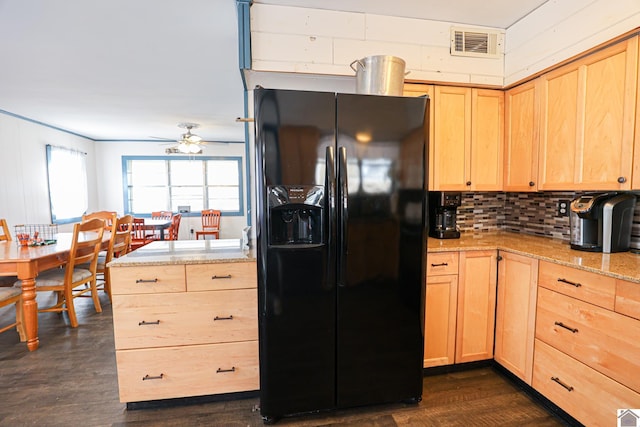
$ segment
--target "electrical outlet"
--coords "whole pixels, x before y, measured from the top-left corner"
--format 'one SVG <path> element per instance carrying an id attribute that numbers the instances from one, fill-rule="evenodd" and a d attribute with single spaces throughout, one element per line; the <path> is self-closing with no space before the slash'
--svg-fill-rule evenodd
<path id="1" fill-rule="evenodd" d="M 564 217 L 569 216 L 569 207 L 570 201 L 568 200 L 559 200 L 557 206 L 557 216 L 560 217 Z"/>
<path id="2" fill-rule="evenodd" d="M 190 229 L 190 233 L 193 234 L 194 234 L 194 229 Z"/>

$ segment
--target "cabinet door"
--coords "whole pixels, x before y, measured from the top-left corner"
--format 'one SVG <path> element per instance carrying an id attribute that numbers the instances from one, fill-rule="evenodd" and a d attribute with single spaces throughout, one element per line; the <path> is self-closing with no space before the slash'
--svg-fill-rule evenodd
<path id="1" fill-rule="evenodd" d="M 427 276 L 425 307 L 425 331 L 424 354 L 424 368 L 429 367 L 454 364 L 456 328 L 456 308 L 458 275 L 453 275 Z"/>
<path id="2" fill-rule="evenodd" d="M 538 260 L 533 258 L 501 251 L 498 266 L 497 300 L 495 334 L 495 360 L 514 374 L 530 385 L 532 380 L 536 298 L 537 292 Z"/>
<path id="3" fill-rule="evenodd" d="M 539 121 L 539 96 L 536 90 L 537 79 L 508 90 L 505 94 L 505 120 L 504 191 L 524 192 L 537 190 L 538 158 Z"/>
<path id="4" fill-rule="evenodd" d="M 485 251 L 466 251 L 460 253 L 459 266 L 456 348 L 455 363 L 461 363 L 479 360 L 491 359 L 493 355 L 497 270 L 497 251 L 493 250 Z"/>
<path id="5" fill-rule="evenodd" d="M 465 182 L 467 190 L 480 191 L 498 191 L 503 189 L 503 152 L 504 130 L 504 92 L 500 90 L 472 89 L 472 108 L 471 115 L 472 129 L 470 163 L 469 179 Z"/>
<path id="6" fill-rule="evenodd" d="M 633 149 L 633 122 L 637 75 L 637 37 L 624 41 L 541 76 L 541 127 L 539 161 L 539 190 L 627 190 L 631 188 L 631 173 Z"/>
<path id="7" fill-rule="evenodd" d="M 429 101 L 425 119 L 425 125 L 427 129 L 428 138 L 427 145 L 427 150 L 431 150 L 431 145 L 430 141 L 434 141 L 434 100 L 434 85 L 418 84 L 404 84 L 403 96 L 408 96 L 417 97 L 426 95 L 429 97 Z M 403 144 L 401 155 L 404 156 L 411 156 L 415 157 L 417 154 L 416 150 L 407 149 L 407 144 Z M 432 168 L 430 166 L 427 177 L 429 186 L 432 186 L 433 174 Z M 414 188 L 417 181 L 412 179 L 411 182 L 406 182 L 403 178 L 403 184 L 408 188 L 413 186 Z M 404 178 L 405 175 L 409 175 L 409 172 L 404 168 L 402 172 Z M 406 164 L 410 165 L 415 163 L 415 160 L 406 162 Z M 429 155 L 429 151 L 425 151 L 425 155 Z M 420 186 L 422 182 L 422 176 L 420 176 Z M 428 165 L 428 158 L 424 163 Z"/>
<path id="8" fill-rule="evenodd" d="M 434 139 L 430 145 L 429 157 L 430 175 L 429 190 L 462 191 L 468 190 L 467 182 L 470 178 L 471 129 L 471 89 L 462 87 L 448 87 L 436 86 L 434 97 Z"/>

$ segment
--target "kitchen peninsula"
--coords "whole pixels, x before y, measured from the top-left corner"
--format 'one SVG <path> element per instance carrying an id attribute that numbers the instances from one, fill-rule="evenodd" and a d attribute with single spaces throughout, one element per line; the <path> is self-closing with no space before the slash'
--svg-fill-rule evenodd
<path id="1" fill-rule="evenodd" d="M 196 241 L 156 241 L 110 263 L 112 282 L 114 332 L 120 401 L 129 403 L 163 399 L 250 391 L 259 389 L 256 269 L 254 252 L 242 246 L 240 239 Z"/>

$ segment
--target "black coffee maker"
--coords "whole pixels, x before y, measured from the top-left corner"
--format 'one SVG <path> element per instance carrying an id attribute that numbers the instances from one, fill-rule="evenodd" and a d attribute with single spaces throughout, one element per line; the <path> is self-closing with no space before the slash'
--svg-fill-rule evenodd
<path id="1" fill-rule="evenodd" d="M 461 205 L 461 192 L 454 192 L 432 191 L 429 194 L 429 236 L 440 239 L 445 239 L 460 238 L 460 233 L 457 224 L 457 207 Z"/>

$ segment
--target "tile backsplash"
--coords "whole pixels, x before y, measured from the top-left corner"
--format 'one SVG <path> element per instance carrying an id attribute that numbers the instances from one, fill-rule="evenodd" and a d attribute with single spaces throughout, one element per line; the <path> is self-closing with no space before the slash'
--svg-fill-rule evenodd
<path id="1" fill-rule="evenodd" d="M 458 210 L 458 225 L 461 232 L 481 232 L 501 230 L 561 239 L 566 241 L 570 240 L 570 227 L 569 216 L 557 216 L 557 209 L 559 200 L 571 200 L 586 192 L 558 191 L 556 192 L 507 193 L 501 192 L 474 192 L 462 193 L 462 203 Z M 631 248 L 640 249 L 640 199 L 636 205 L 633 228 L 631 234 Z"/>

